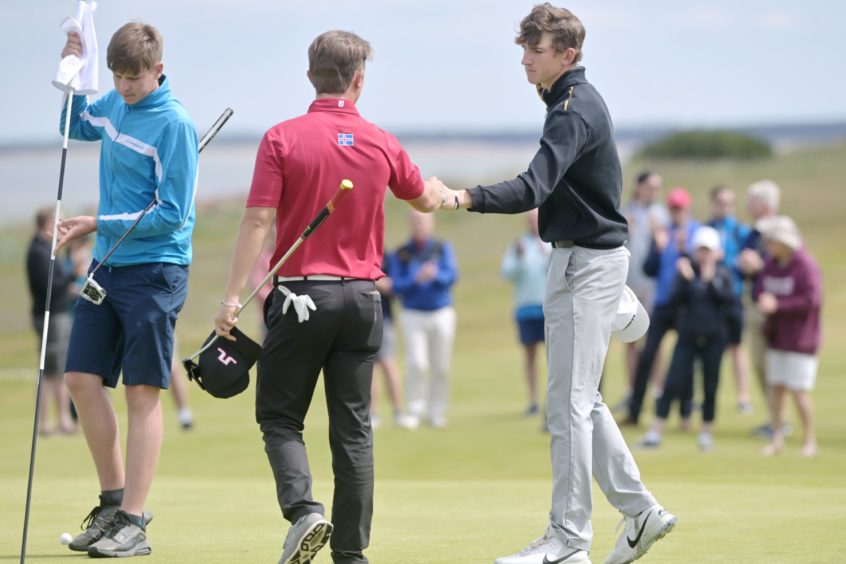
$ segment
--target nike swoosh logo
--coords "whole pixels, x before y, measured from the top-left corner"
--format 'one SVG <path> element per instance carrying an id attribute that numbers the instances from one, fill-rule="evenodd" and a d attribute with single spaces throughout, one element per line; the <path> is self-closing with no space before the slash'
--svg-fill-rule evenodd
<path id="1" fill-rule="evenodd" d="M 630 548 L 634 548 L 639 542 L 641 538 L 645 528 L 646 523 L 651 516 L 651 510 L 650 512 L 643 521 L 641 525 L 640 529 L 637 535 L 634 540 L 627 537 L 627 541 Z"/>
<path id="2" fill-rule="evenodd" d="M 579 552 L 579 550 L 576 550 L 559 558 L 554 560 L 549 560 L 545 555 L 542 564 L 560 564 L 570 557 Z"/>

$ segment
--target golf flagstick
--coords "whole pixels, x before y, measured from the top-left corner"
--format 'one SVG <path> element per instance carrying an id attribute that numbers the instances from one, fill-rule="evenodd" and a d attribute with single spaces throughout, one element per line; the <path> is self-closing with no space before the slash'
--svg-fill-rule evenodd
<path id="1" fill-rule="evenodd" d="M 130 226 L 113 245 L 89 274 L 80 291 L 80 296 L 89 301 L 97 305 L 101 304 L 106 296 L 106 292 L 94 279 L 94 275 L 106 262 L 121 244 L 140 222 L 147 213 L 153 209 L 159 200 L 155 197 L 151 201 Z M 198 144 L 198 154 L 202 153 L 204 148 L 216 135 L 223 126 L 234 113 L 231 108 L 226 108 Z"/>
<path id="2" fill-rule="evenodd" d="M 258 293 L 261 289 L 297 249 L 323 222 L 337 207 L 344 198 L 353 188 L 353 182 L 343 178 L 337 191 L 333 196 L 309 224 L 297 240 L 291 246 L 250 294 L 243 303 L 239 305 L 234 314 L 237 317 Z M 193 360 L 213 345 L 219 337 L 210 340 L 202 348 L 190 356 L 183 359 L 183 365 L 187 367 Z M 188 369 L 189 380 L 192 372 Z"/>
<path id="3" fill-rule="evenodd" d="M 58 186 L 56 207 L 53 226 L 50 263 L 49 263 L 44 315 L 39 364 L 39 372 L 37 385 L 29 467 L 25 510 L 20 559 L 21 564 L 25 562 L 27 540 L 33 478 L 38 431 L 41 409 L 41 400 L 50 313 L 55 260 L 55 253 L 58 230 L 58 222 L 61 215 L 61 204 L 68 146 L 70 123 L 73 95 L 73 89 L 67 93 L 67 103 L 64 130 L 63 145 Z"/>

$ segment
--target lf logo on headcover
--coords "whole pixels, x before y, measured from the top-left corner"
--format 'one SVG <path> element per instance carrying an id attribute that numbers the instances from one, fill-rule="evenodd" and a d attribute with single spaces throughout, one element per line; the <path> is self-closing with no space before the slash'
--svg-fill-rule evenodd
<path id="1" fill-rule="evenodd" d="M 227 355 L 225 351 L 221 348 L 217 347 L 219 354 L 218 359 L 223 365 L 227 366 L 230 364 L 237 364 L 237 360 L 234 357 Z"/>

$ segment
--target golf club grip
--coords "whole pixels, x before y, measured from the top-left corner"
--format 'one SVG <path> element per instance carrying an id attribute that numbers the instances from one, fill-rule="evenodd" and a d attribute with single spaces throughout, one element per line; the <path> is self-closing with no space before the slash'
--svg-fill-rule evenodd
<path id="1" fill-rule="evenodd" d="M 201 153 L 206 145 L 212 140 L 223 126 L 233 114 L 234 112 L 231 108 L 227 107 L 200 141 L 198 144 L 198 153 Z"/>
<path id="2" fill-rule="evenodd" d="M 334 212 L 337 207 L 346 196 L 353 189 L 353 183 L 347 179 L 343 179 L 337 191 L 325 206 L 311 222 L 302 234 L 302 238 L 306 239 L 330 214 Z"/>

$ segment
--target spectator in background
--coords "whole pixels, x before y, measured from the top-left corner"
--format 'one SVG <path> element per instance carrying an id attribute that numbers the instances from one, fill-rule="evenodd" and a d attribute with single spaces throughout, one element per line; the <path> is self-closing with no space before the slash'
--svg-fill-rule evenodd
<path id="1" fill-rule="evenodd" d="M 702 362 L 704 399 L 702 407 L 703 424 L 698 440 L 699 449 L 709 451 L 713 445 L 712 431 L 715 415 L 720 366 L 725 347 L 727 328 L 724 311 L 734 298 L 732 275 L 721 262 L 722 250 L 719 233 L 709 225 L 697 228 L 692 242 L 693 260 L 683 257 L 678 259 L 677 272 L 668 306 L 673 310 L 678 337 L 661 397 L 657 401 L 655 422 L 640 444 L 645 447 L 658 447 L 660 443 L 672 401 L 678 399 L 683 402 L 692 395 L 694 383 L 694 363 L 698 356 Z"/>
<path id="2" fill-rule="evenodd" d="M 73 312 L 81 290 L 87 278 L 87 269 L 91 262 L 94 239 L 90 236 L 84 236 L 70 242 L 66 247 L 66 253 L 63 261 L 66 270 L 75 274 L 75 278 L 71 292 L 72 294 L 71 303 L 69 310 L 71 317 L 73 317 Z"/>
<path id="3" fill-rule="evenodd" d="M 173 357 L 171 363 L 171 384 L 170 389 L 172 398 L 177 411 L 180 428 L 187 431 L 192 429 L 194 424 L 193 414 L 189 404 L 188 395 L 188 381 L 181 365 L 177 339 L 175 337 Z"/>
<path id="4" fill-rule="evenodd" d="M 710 197 L 712 209 L 712 218 L 707 224 L 716 229 L 719 234 L 723 252 L 723 262 L 729 269 L 732 275 L 734 298 L 727 308 L 727 322 L 728 326 L 727 349 L 730 355 L 737 389 L 737 408 L 743 413 L 752 413 L 749 392 L 749 370 L 746 352 L 742 346 L 743 316 L 743 275 L 737 267 L 736 262 L 742 248 L 750 233 L 750 228 L 738 221 L 734 214 L 735 194 L 729 187 L 718 185 L 711 190 Z"/>
<path id="5" fill-rule="evenodd" d="M 768 395 L 765 360 L 766 343 L 763 331 L 764 317 L 756 306 L 757 298 L 757 277 L 763 268 L 767 252 L 760 231 L 755 227 L 750 232 L 736 261 L 737 267 L 749 283 L 750 295 L 744 309 L 744 318 L 746 326 L 745 340 L 747 344 L 750 358 L 768 409 L 771 407 L 771 400 Z M 756 226 L 760 220 L 774 216 L 778 213 L 780 201 L 780 188 L 770 180 L 762 180 L 749 185 L 747 192 L 747 211 L 752 221 L 752 225 Z M 752 431 L 756 434 L 768 437 L 772 437 L 772 429 L 769 423 L 772 419 L 772 413 L 769 412 L 768 422 Z"/>
<path id="6" fill-rule="evenodd" d="M 74 282 L 77 275 L 61 260 L 54 260 L 51 294 L 50 315 L 46 343 L 43 339 L 45 310 L 52 249 L 52 233 L 55 220 L 55 207 L 44 207 L 37 211 L 35 219 L 36 229 L 28 249 L 26 259 L 27 278 L 32 301 L 31 310 L 31 322 L 38 338 L 39 353 L 44 345 L 44 375 L 40 401 L 39 434 L 51 435 L 56 427 L 49 423 L 51 406 L 55 406 L 57 416 L 57 429 L 63 433 L 73 433 L 77 428 L 71 416 L 69 395 L 62 378 L 67 355 L 71 324 L 70 306 L 73 300 Z"/>
<path id="7" fill-rule="evenodd" d="M 401 324 L 405 341 L 406 367 L 406 392 L 407 410 L 414 423 L 424 417 L 434 428 L 444 428 L 447 424 L 446 412 L 449 396 L 449 374 L 456 323 L 456 315 L 452 303 L 451 289 L 458 276 L 457 266 L 452 248 L 448 243 L 434 238 L 434 217 L 413 210 L 410 215 L 411 240 L 391 255 L 389 271 L 393 280 L 393 289 L 402 301 L 403 309 Z M 427 371 L 430 375 L 427 382 L 424 375 Z"/>
<path id="8" fill-rule="evenodd" d="M 637 426 L 653 365 L 659 353 L 661 343 L 664 337 L 674 326 L 674 316 L 670 300 L 672 285 L 677 273 L 676 263 L 680 257 L 686 256 L 694 233 L 699 226 L 698 222 L 691 218 L 691 196 L 685 188 L 678 187 L 671 190 L 666 199 L 672 221 L 668 227 L 656 226 L 649 254 L 643 267 L 646 274 L 657 279 L 655 297 L 645 344 L 638 358 L 628 417 L 623 423 Z M 682 399 L 682 413 L 684 422 L 689 416 L 691 407 L 689 400 Z"/>
<path id="9" fill-rule="evenodd" d="M 767 343 L 766 355 L 766 373 L 771 405 L 773 438 L 762 453 L 769 456 L 779 453 L 783 447 L 784 436 L 782 429 L 784 396 L 789 391 L 794 397 L 804 429 L 804 442 L 799 454 L 809 457 L 817 453 L 813 408 L 810 392 L 814 387 L 818 368 L 818 351 L 821 339 L 820 313 L 822 300 L 822 285 L 820 269 L 814 259 L 803 246 L 799 231 L 790 217 L 774 216 L 760 221 L 755 225 L 763 237 L 768 256 L 756 281 L 758 309 L 766 318 L 764 331 Z"/>
<path id="10" fill-rule="evenodd" d="M 644 171 L 637 176 L 633 196 L 623 210 L 629 225 L 629 235 L 626 245 L 631 255 L 626 285 L 635 293 L 647 312 L 652 311 L 656 284 L 655 280 L 644 273 L 643 266 L 649 253 L 654 231 L 660 228 L 665 228 L 671 223 L 667 208 L 660 202 L 659 198 L 662 182 L 661 176 L 651 171 Z M 627 373 L 627 390 L 626 405 L 630 399 L 634 383 L 638 356 L 643 348 L 642 340 L 625 344 L 625 365 Z M 655 381 L 661 366 L 660 358 L 655 360 L 652 374 Z"/>
<path id="11" fill-rule="evenodd" d="M 383 317 L 383 329 L 381 346 L 374 359 L 375 366 L 380 368 L 384 376 L 385 383 L 392 408 L 395 425 L 405 429 L 416 429 L 419 423 L 419 419 L 403 413 L 400 389 L 400 374 L 395 358 L 397 334 L 394 322 L 393 309 L 393 281 L 390 276 L 387 260 L 383 260 L 383 270 L 387 275 L 375 281 L 376 287 L 380 294 Z M 378 413 L 378 381 L 374 374 L 371 384 L 371 425 L 374 430 L 381 425 L 381 419 Z"/>
<path id="12" fill-rule="evenodd" d="M 515 317 L 518 328 L 519 338 L 525 353 L 525 372 L 529 396 L 529 404 L 525 412 L 526 416 L 534 415 L 539 412 L 536 356 L 538 345 L 544 343 L 544 323 L 543 304 L 546 274 L 548 269 L 551 251 L 551 246 L 540 239 L 538 229 L 538 210 L 534 209 L 526 213 L 527 233 L 515 241 L 506 251 L 501 264 L 501 274 L 514 285 Z"/>

